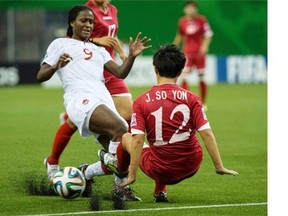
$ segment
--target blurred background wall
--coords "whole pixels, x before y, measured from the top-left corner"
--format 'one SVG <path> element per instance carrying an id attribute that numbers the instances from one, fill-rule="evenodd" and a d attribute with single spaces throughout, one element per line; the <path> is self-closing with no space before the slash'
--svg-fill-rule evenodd
<path id="1" fill-rule="evenodd" d="M 198 0 L 199 12 L 207 17 L 214 33 L 208 56 L 208 79 L 209 83 L 226 82 L 242 82 L 266 82 L 267 50 L 267 0 L 234 0 L 230 1 L 220 0 L 203 1 Z M 35 74 L 39 70 L 33 64 L 39 65 L 45 53 L 47 47 L 54 38 L 65 36 L 66 32 L 68 10 L 75 5 L 87 2 L 80 0 L 52 0 L 48 1 L 26 0 L 12 1 L 0 0 L 0 85 L 10 85 L 35 82 Z M 150 68 L 148 74 L 154 72 L 151 68 L 151 56 L 160 44 L 172 43 L 176 32 L 178 18 L 183 15 L 183 0 L 172 1 L 168 0 L 114 0 L 110 1 L 118 8 L 119 28 L 118 36 L 122 41 L 126 42 L 130 36 L 134 37 L 140 31 L 152 39 L 153 48 L 144 52 L 139 59 L 134 71 L 134 76 L 128 78 L 133 79 L 137 78 L 145 79 L 142 73 L 143 67 Z M 243 77 L 243 73 L 249 74 Z M 144 83 L 150 83 L 147 79 Z"/>

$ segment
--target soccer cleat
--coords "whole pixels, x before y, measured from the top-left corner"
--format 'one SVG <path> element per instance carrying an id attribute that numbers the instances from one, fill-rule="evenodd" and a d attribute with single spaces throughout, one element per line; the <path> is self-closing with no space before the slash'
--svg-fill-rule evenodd
<path id="1" fill-rule="evenodd" d="M 132 189 L 128 187 L 123 187 L 125 188 L 114 188 L 113 191 L 113 196 L 114 196 L 123 201 L 141 201 L 143 200 L 139 197 L 135 196 Z"/>
<path id="2" fill-rule="evenodd" d="M 110 171 L 120 178 L 123 178 L 127 176 L 128 174 L 128 172 L 120 172 L 117 167 L 117 159 L 116 155 L 109 153 L 102 149 L 98 151 L 98 156 L 100 160 L 107 168 Z"/>
<path id="3" fill-rule="evenodd" d="M 48 158 L 47 156 L 44 160 L 44 165 L 47 171 L 47 173 L 49 181 L 53 182 L 54 175 L 58 172 L 57 171 L 61 170 L 60 169 L 59 165 L 52 165 L 48 163 Z"/>
<path id="4" fill-rule="evenodd" d="M 167 193 L 161 191 L 156 195 L 154 195 L 155 199 L 154 198 L 154 202 L 169 202 L 168 198 Z"/>
<path id="5" fill-rule="evenodd" d="M 91 197 L 92 195 L 92 186 L 94 182 L 93 179 L 90 179 L 88 180 L 85 175 L 85 171 L 89 165 L 90 164 L 83 164 L 79 166 L 78 169 L 82 172 L 85 177 L 86 182 L 86 186 L 83 192 L 82 193 L 82 197 Z"/>

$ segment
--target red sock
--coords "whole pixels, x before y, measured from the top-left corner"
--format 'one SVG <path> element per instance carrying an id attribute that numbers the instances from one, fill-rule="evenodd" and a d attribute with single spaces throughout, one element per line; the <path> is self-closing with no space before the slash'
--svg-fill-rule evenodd
<path id="1" fill-rule="evenodd" d="M 181 83 L 181 87 L 187 90 L 189 90 L 189 86 L 187 80 L 183 79 Z"/>
<path id="2" fill-rule="evenodd" d="M 68 143 L 70 139 L 76 130 L 71 128 L 70 127 L 67 123 L 68 122 L 64 122 L 58 129 L 58 130 L 55 137 L 51 154 L 48 159 L 48 163 L 51 164 L 59 164 L 59 159 L 61 155 Z"/>
<path id="3" fill-rule="evenodd" d="M 199 85 L 200 89 L 200 97 L 203 104 L 205 104 L 206 100 L 207 90 L 207 85 L 204 81 L 200 81 Z"/>
<path id="4" fill-rule="evenodd" d="M 161 191 L 166 193 L 167 192 L 167 188 L 165 184 L 155 181 L 155 184 L 154 195 L 158 195 L 159 191 L 160 193 Z"/>
<path id="5" fill-rule="evenodd" d="M 117 159 L 117 167 L 120 172 L 127 172 L 130 164 L 130 154 L 123 149 L 122 144 L 123 143 L 120 143 L 117 148 L 117 153 L 116 151 Z"/>

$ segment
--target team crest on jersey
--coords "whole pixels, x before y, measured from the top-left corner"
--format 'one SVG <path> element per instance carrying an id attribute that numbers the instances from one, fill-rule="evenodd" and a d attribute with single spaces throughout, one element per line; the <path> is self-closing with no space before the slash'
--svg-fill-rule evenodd
<path id="1" fill-rule="evenodd" d="M 84 99 L 82 102 L 83 105 L 87 105 L 89 102 L 89 100 L 88 99 Z"/>
<path id="2" fill-rule="evenodd" d="M 133 125 L 134 126 L 136 126 L 137 125 L 136 114 L 137 113 L 133 113 L 131 119 L 131 124 L 130 122 L 132 128 Z"/>
<path id="3" fill-rule="evenodd" d="M 189 26 L 186 27 L 186 33 L 189 35 L 191 35 L 195 33 L 198 29 L 198 28 L 195 24 L 191 23 L 187 25 Z"/>

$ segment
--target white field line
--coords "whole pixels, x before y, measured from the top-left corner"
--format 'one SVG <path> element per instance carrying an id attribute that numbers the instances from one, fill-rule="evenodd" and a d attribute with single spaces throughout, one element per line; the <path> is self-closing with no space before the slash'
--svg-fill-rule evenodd
<path id="1" fill-rule="evenodd" d="M 65 213 L 45 214 L 25 215 L 21 215 L 24 216 L 57 216 L 76 215 L 95 214 L 115 213 L 135 212 L 155 211 L 175 210 L 188 209 L 193 209 L 212 208 L 216 208 L 233 207 L 252 206 L 256 206 L 267 205 L 267 202 L 263 202 L 261 203 L 249 203 L 229 204 L 224 204 L 212 205 L 192 206 L 186 206 L 172 207 L 156 208 L 136 209 L 118 210 L 114 210 L 96 211 L 76 212 Z"/>

